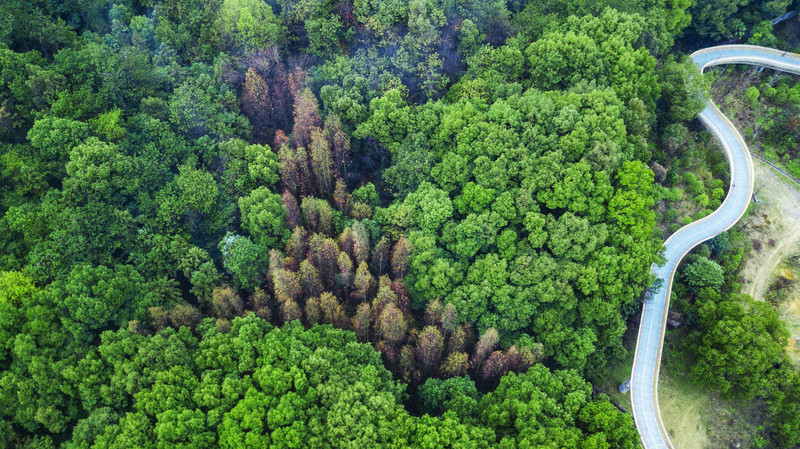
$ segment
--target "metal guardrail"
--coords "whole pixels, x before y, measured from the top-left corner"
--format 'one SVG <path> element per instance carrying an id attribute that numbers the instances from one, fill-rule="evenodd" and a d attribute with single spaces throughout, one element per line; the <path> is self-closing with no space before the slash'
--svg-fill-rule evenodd
<path id="1" fill-rule="evenodd" d="M 800 180 L 789 173 L 772 162 L 757 154 L 751 152 L 752 156 L 767 164 L 777 171 L 789 178 L 798 184 L 800 184 Z"/>

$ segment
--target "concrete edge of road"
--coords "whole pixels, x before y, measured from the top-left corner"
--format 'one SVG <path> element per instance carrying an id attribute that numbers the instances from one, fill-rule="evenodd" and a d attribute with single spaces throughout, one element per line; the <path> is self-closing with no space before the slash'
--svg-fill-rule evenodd
<path id="1" fill-rule="evenodd" d="M 652 395 L 660 433 L 669 447 L 674 448 L 662 420 L 658 395 L 658 384 L 668 308 L 670 301 L 672 284 L 680 261 L 694 248 L 705 241 L 711 238 L 697 241 L 678 256 L 665 287 L 664 312 L 662 320 L 654 377 Z M 701 114 L 700 118 L 708 130 L 713 133 L 722 146 L 728 158 L 731 182 L 728 194 L 723 202 L 715 212 L 680 229 L 674 233 L 665 241 L 664 245 L 668 244 L 672 238 L 711 219 L 718 211 L 723 210 L 733 190 L 735 178 L 735 170 L 732 153 L 721 138 L 722 134 L 720 130 L 709 121 L 704 120 Z M 754 167 L 751 154 L 744 139 L 739 131 L 727 117 L 719 109 L 712 100 L 708 99 L 704 102 L 711 110 L 731 131 L 735 139 L 743 149 L 749 176 L 747 200 L 748 205 L 753 192 L 754 182 Z M 776 54 L 780 56 L 800 60 L 800 55 L 755 46 L 743 45 L 733 45 L 714 47 L 701 50 L 692 54 L 692 59 L 696 55 L 727 49 L 744 49 L 752 51 L 770 50 L 765 53 Z M 700 67 L 701 72 L 707 67 L 723 64 L 734 63 L 750 64 L 759 58 L 751 58 L 729 57 L 707 62 Z M 640 322 L 632 372 L 635 372 L 642 332 L 642 326 Z M 725 232 L 736 224 L 746 212 L 748 207 L 744 207 L 733 221 L 720 232 Z M 632 412 L 635 419 L 636 411 L 635 401 L 631 400 Z M 642 430 L 638 422 L 634 420 L 641 436 Z M 647 303 L 643 305 L 642 317 L 644 317 Z M 781 70 L 782 66 L 772 67 Z M 636 383 L 632 382 L 632 390 Z M 766 60 L 760 61 L 771 62 Z"/>
<path id="2" fill-rule="evenodd" d="M 726 45 L 722 45 L 704 48 L 691 53 L 690 58 L 694 59 L 696 56 L 724 50 L 738 50 L 755 51 L 785 58 L 800 60 L 800 55 L 786 51 L 778 50 L 766 47 L 746 44 L 730 44 Z M 744 64 L 749 64 L 746 62 L 740 62 Z"/>

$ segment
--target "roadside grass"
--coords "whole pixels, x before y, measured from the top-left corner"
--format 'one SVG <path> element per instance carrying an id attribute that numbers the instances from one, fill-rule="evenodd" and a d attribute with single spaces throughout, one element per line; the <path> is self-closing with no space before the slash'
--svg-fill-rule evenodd
<path id="1" fill-rule="evenodd" d="M 753 417 L 758 406 L 745 407 L 723 400 L 694 383 L 687 373 L 691 361 L 681 359 L 674 347 L 686 334 L 685 329 L 667 331 L 659 378 L 658 396 L 662 419 L 674 447 L 684 449 L 712 449 L 737 446 L 741 449 L 756 448 L 753 442 L 759 431 L 746 421 L 749 417 Z M 627 358 L 607 368 L 606 378 L 594 385 L 630 413 L 632 411 L 630 397 L 630 392 L 620 393 L 618 389 L 619 385 L 630 378 L 638 329 L 637 323 L 632 322 L 623 338 L 623 343 L 628 352 Z M 764 422 L 755 420 L 762 418 L 751 418 L 751 423 Z"/>
<path id="2" fill-rule="evenodd" d="M 664 346 L 659 377 L 658 396 L 662 420 L 674 447 L 682 449 L 715 449 L 722 448 L 755 449 L 764 447 L 763 430 L 759 423 L 766 423 L 765 404 L 761 400 L 740 402 L 723 400 L 718 394 L 707 390 L 693 381 L 688 372 L 693 360 L 686 359 L 676 346 L 688 335 L 689 329 L 682 327 L 667 331 Z M 631 409 L 630 392 L 620 393 L 618 389 L 619 385 L 630 378 L 638 329 L 637 323 L 631 323 L 623 338 L 623 343 L 628 352 L 626 359 L 607 367 L 605 379 L 595 382 L 595 386 L 630 413 Z"/>
<path id="3" fill-rule="evenodd" d="M 660 374 L 658 396 L 662 420 L 674 447 L 685 449 L 703 449 L 710 448 L 709 425 L 708 418 L 712 408 L 711 401 L 707 394 L 685 376 L 681 376 L 663 365 Z"/>
<path id="4" fill-rule="evenodd" d="M 761 400 L 749 401 L 725 401 L 717 393 L 707 390 L 693 381 L 689 374 L 689 367 L 693 361 L 685 359 L 675 346 L 688 334 L 686 329 L 667 331 L 659 379 L 658 397 L 663 423 L 675 448 L 686 449 L 736 448 L 745 449 L 764 447 L 763 428 L 758 425 L 765 422 L 765 404 Z"/>

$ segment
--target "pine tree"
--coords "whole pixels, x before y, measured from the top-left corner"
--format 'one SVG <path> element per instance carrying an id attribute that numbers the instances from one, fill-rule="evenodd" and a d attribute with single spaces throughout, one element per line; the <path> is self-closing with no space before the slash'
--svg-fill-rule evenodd
<path id="1" fill-rule="evenodd" d="M 308 255 L 313 264 L 317 267 L 318 271 L 323 265 L 323 249 L 326 239 L 324 235 L 318 233 L 314 233 L 308 241 Z"/>
<path id="2" fill-rule="evenodd" d="M 371 294 L 375 284 L 374 278 L 367 267 L 366 263 L 362 262 L 357 268 L 354 280 L 354 286 L 355 290 L 353 294 L 355 298 L 363 301 L 367 301 L 371 298 Z"/>
<path id="3" fill-rule="evenodd" d="M 348 297 L 353 277 L 353 263 L 349 256 L 344 252 L 340 252 L 338 258 L 339 273 L 337 276 L 337 282 L 339 285 L 343 297 Z"/>
<path id="4" fill-rule="evenodd" d="M 277 152 L 279 161 L 279 171 L 281 182 L 285 190 L 295 194 L 303 194 L 307 193 L 304 184 L 304 172 L 301 165 L 305 163 L 303 159 L 304 152 L 299 152 L 294 148 L 288 144 L 284 143 L 279 148 Z"/>
<path id="5" fill-rule="evenodd" d="M 270 95 L 269 87 L 265 81 L 252 66 L 246 71 L 242 95 L 242 111 L 248 118 L 253 128 L 253 133 L 260 142 L 264 142 L 271 134 L 269 119 L 269 111 L 268 99 Z"/>
<path id="6" fill-rule="evenodd" d="M 218 330 L 222 333 L 229 333 L 232 328 L 232 323 L 230 319 L 222 318 L 217 318 L 215 321 L 215 325 Z"/>
<path id="7" fill-rule="evenodd" d="M 296 301 L 300 298 L 302 291 L 299 278 L 295 272 L 281 268 L 282 269 L 273 270 L 272 275 L 274 294 L 279 302 Z"/>
<path id="8" fill-rule="evenodd" d="M 370 240 L 368 232 L 361 222 L 355 222 L 352 227 L 353 237 L 353 256 L 358 264 L 360 263 L 368 261 L 370 248 L 369 247 Z"/>
<path id="9" fill-rule="evenodd" d="M 445 304 L 445 306 L 441 316 L 441 323 L 442 327 L 445 331 L 448 334 L 456 330 L 458 326 L 458 313 L 456 307 L 451 303 Z"/>
<path id="10" fill-rule="evenodd" d="M 347 179 L 347 170 L 350 160 L 350 156 L 351 144 L 349 139 L 343 129 L 341 120 L 336 114 L 330 114 L 326 117 L 324 126 L 326 134 L 333 146 L 333 157 L 335 173 L 338 178 Z"/>
<path id="11" fill-rule="evenodd" d="M 444 348 L 444 339 L 439 329 L 433 326 L 426 326 L 419 335 L 417 342 L 417 349 L 416 354 L 422 373 L 426 375 L 435 374 L 439 366 Z"/>
<path id="12" fill-rule="evenodd" d="M 392 254 L 392 274 L 395 279 L 404 278 L 408 272 L 409 268 L 412 250 L 411 244 L 405 236 L 401 236 L 401 238 L 395 243 Z"/>
<path id="13" fill-rule="evenodd" d="M 293 229 L 301 228 L 303 224 L 302 219 L 302 213 L 300 208 L 294 195 L 287 189 L 283 192 L 282 199 L 283 209 L 285 213 L 288 226 Z"/>
<path id="14" fill-rule="evenodd" d="M 270 129 L 287 129 L 291 124 L 292 113 L 291 108 L 292 103 L 288 75 L 277 48 L 272 47 L 252 54 L 244 58 L 243 63 L 249 67 L 248 72 L 255 69 L 258 75 L 270 88 L 267 96 L 262 99 L 261 114 L 260 118 L 264 121 L 258 124 Z M 255 129 L 257 124 L 251 120 Z"/>
<path id="15" fill-rule="evenodd" d="M 488 328 L 481 336 L 475 348 L 471 363 L 472 367 L 475 372 L 479 373 L 485 360 L 494 350 L 499 340 L 499 334 L 495 328 Z"/>
<path id="16" fill-rule="evenodd" d="M 247 302 L 247 308 L 255 313 L 259 317 L 268 321 L 272 318 L 272 312 L 270 308 L 270 295 L 264 290 L 257 287 L 253 294 L 250 295 Z"/>
<path id="17" fill-rule="evenodd" d="M 284 323 L 287 323 L 291 321 L 298 320 L 302 318 L 302 313 L 300 308 L 296 301 L 292 300 L 289 300 L 281 302 L 280 307 L 281 317 Z"/>
<path id="18" fill-rule="evenodd" d="M 306 324 L 310 326 L 321 323 L 322 317 L 322 310 L 320 305 L 320 301 L 319 297 L 315 297 L 306 298 L 305 306 L 305 310 Z"/>
<path id="19" fill-rule="evenodd" d="M 370 328 L 372 321 L 372 314 L 371 307 L 366 303 L 361 303 L 356 309 L 355 315 L 352 320 L 352 328 L 361 343 L 369 341 L 370 333 Z"/>
<path id="20" fill-rule="evenodd" d="M 455 352 L 450 354 L 449 354 L 441 366 L 440 371 L 441 375 L 445 377 L 454 377 L 466 375 L 469 367 L 469 356 L 464 352 Z"/>
<path id="21" fill-rule="evenodd" d="M 392 285 L 388 276 L 381 276 L 378 282 L 378 291 L 372 304 L 375 309 L 375 313 L 381 313 L 390 303 L 397 307 L 397 295 L 392 289 Z"/>
<path id="22" fill-rule="evenodd" d="M 293 133 L 297 148 L 307 148 L 311 143 L 312 137 L 312 133 L 315 129 L 319 130 L 322 126 L 322 120 L 320 116 L 318 102 L 311 89 L 306 88 L 301 90 L 294 103 L 294 120 Z"/>
<path id="23" fill-rule="evenodd" d="M 346 227 L 342 232 L 339 237 L 339 244 L 342 250 L 352 257 L 353 257 L 353 233 L 351 227 Z"/>
<path id="24" fill-rule="evenodd" d="M 274 271 L 281 268 L 284 268 L 284 264 L 285 256 L 279 250 L 275 249 L 271 249 L 269 253 L 269 266 L 268 270 L 271 277 Z"/>
<path id="25" fill-rule="evenodd" d="M 410 313 L 411 309 L 411 298 L 409 293 L 404 284 L 402 279 L 395 279 L 391 284 L 391 289 L 395 294 L 397 298 L 397 306 L 405 313 Z"/>
<path id="26" fill-rule="evenodd" d="M 300 264 L 299 270 L 303 295 L 306 298 L 315 297 L 321 294 L 324 288 L 318 271 L 309 260 L 305 259 Z"/>
<path id="27" fill-rule="evenodd" d="M 448 352 L 465 352 L 472 342 L 474 338 L 473 332 L 470 326 L 466 323 L 456 329 L 450 336 L 448 343 Z"/>
<path id="28" fill-rule="evenodd" d="M 383 339 L 392 347 L 397 347 L 405 338 L 408 327 L 406 320 L 402 313 L 397 307 L 390 303 L 383 310 L 380 315 L 378 328 Z"/>
<path id="29" fill-rule="evenodd" d="M 321 199 L 310 197 L 304 197 L 301 203 L 301 208 L 304 219 L 308 227 L 315 232 L 322 233 L 328 235 L 333 235 L 334 225 L 334 212 L 328 202 Z"/>
<path id="30" fill-rule="evenodd" d="M 344 214 L 349 214 L 350 204 L 352 200 L 352 195 L 348 191 L 345 183 L 342 179 L 337 177 L 336 179 L 334 191 L 333 196 L 334 201 L 334 205 L 336 209 Z"/>
<path id="31" fill-rule="evenodd" d="M 323 243 L 322 252 L 322 265 L 319 267 L 322 278 L 328 288 L 333 289 L 336 285 L 336 276 L 338 272 L 338 257 L 340 252 L 338 246 L 334 240 L 327 237 Z"/>
<path id="32" fill-rule="evenodd" d="M 331 324 L 337 327 L 346 329 L 349 321 L 347 318 L 342 305 L 336 297 L 331 292 L 324 292 L 320 297 L 320 308 L 322 311 L 323 323 L 327 324 Z"/>
<path id="33" fill-rule="evenodd" d="M 483 364 L 481 371 L 481 377 L 484 382 L 493 382 L 499 379 L 503 375 L 509 371 L 508 366 L 509 360 L 507 355 L 501 351 L 493 351 L 485 361 Z"/>
<path id="34" fill-rule="evenodd" d="M 169 312 L 169 317 L 172 327 L 176 328 L 184 327 L 188 327 L 192 328 L 198 324 L 202 318 L 201 312 L 191 305 L 186 303 L 182 303 L 175 306 Z"/>
<path id="35" fill-rule="evenodd" d="M 311 140 L 309 148 L 309 152 L 311 157 L 312 167 L 316 182 L 316 186 L 320 195 L 326 198 L 330 198 L 333 194 L 334 184 L 333 167 L 333 163 L 331 155 L 330 146 L 322 130 L 318 129 L 313 129 L 311 133 Z"/>
<path id="36" fill-rule="evenodd" d="M 407 383 L 418 383 L 421 377 L 421 373 L 416 367 L 417 365 L 414 348 L 410 345 L 403 345 L 400 351 L 399 367 L 401 378 Z"/>
<path id="37" fill-rule="evenodd" d="M 425 310 L 425 324 L 429 326 L 437 326 L 440 324 L 443 311 L 443 307 L 440 300 L 437 298 L 427 304 Z"/>
<path id="38" fill-rule="evenodd" d="M 154 307 L 148 307 L 148 314 L 152 323 L 153 329 L 157 332 L 169 325 L 169 321 L 168 312 L 164 308 L 160 306 Z"/>
<path id="39" fill-rule="evenodd" d="M 275 133 L 272 146 L 273 150 L 276 154 L 284 145 L 288 146 L 290 142 L 289 136 L 281 129 L 278 129 Z"/>
<path id="40" fill-rule="evenodd" d="M 243 313 L 244 307 L 243 301 L 241 299 L 231 286 L 216 287 L 212 293 L 212 298 L 211 302 L 213 313 L 216 317 L 230 319 Z"/>
<path id="41" fill-rule="evenodd" d="M 375 245 L 372 251 L 372 255 L 370 263 L 370 269 L 376 276 L 380 276 L 386 273 L 389 267 L 391 256 L 391 246 L 390 241 L 387 236 L 382 236 Z"/>

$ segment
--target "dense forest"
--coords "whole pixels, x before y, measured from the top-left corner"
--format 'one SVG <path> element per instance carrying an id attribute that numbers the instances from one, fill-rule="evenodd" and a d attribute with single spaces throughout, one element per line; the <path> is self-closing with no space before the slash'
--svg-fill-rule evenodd
<path id="1" fill-rule="evenodd" d="M 621 337 L 637 318 L 665 237 L 678 224 L 663 204 L 688 198 L 701 206 L 697 218 L 721 204 L 724 182 L 681 176 L 691 153 L 688 143 L 712 79 L 700 75 L 683 52 L 724 41 L 779 44 L 767 21 L 791 9 L 790 1 L 702 0 L 504 1 L 452 0 L 82 0 L 4 0 L 0 5 L 0 447 L 38 448 L 363 447 L 459 447 L 640 448 L 632 418 L 591 385 L 627 353 Z M 724 237 L 691 259 L 676 287 L 697 327 L 687 343 L 698 381 L 733 397 L 767 399 L 770 408 L 769 441 L 784 448 L 800 443 L 800 375 L 784 356 L 785 330 L 768 306 L 740 296 L 730 274 L 745 252 Z M 738 325 L 740 339 L 724 339 Z M 726 172 L 720 155 L 713 172 Z"/>

